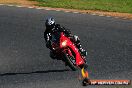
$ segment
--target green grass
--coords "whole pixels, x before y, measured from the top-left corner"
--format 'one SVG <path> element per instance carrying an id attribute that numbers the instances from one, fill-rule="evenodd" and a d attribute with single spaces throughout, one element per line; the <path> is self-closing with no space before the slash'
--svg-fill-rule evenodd
<path id="1" fill-rule="evenodd" d="M 65 8 L 75 9 L 88 10 L 99 10 L 106 11 L 119 12 L 132 13 L 132 0 L 33 0 L 31 1 L 36 1 L 40 2 L 39 5 L 39 6 L 50 7 Z"/>

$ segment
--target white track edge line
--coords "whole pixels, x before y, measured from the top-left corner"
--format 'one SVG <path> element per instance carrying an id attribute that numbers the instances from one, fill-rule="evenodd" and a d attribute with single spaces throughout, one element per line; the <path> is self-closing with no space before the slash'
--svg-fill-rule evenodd
<path id="1" fill-rule="evenodd" d="M 4 5 L 5 4 L 0 4 L 0 5 Z"/>
<path id="2" fill-rule="evenodd" d="M 4 5 L 9 6 L 11 6 L 14 7 L 12 6 L 19 7 L 21 8 L 22 7 L 31 8 L 38 9 L 49 10 L 53 10 L 51 9 L 45 8 L 37 7 L 39 8 L 34 7 L 30 7 L 18 5 L 12 5 L 4 4 L 0 4 L 0 6 Z M 94 15 L 107 17 L 111 17 L 113 16 L 109 16 L 101 15 L 95 13 L 91 13 L 90 15 Z M 57 11 L 62 11 L 68 13 L 70 12 L 75 13 L 80 13 L 78 12 L 67 11 L 59 10 L 54 10 Z M 113 17 L 115 18 L 121 18 L 119 17 Z M 85 14 L 87 13 L 83 13 L 81 14 Z M 122 19 L 126 19 L 128 18 L 124 18 Z M 89 14 L 89 13 L 88 12 L 88 14 Z"/>

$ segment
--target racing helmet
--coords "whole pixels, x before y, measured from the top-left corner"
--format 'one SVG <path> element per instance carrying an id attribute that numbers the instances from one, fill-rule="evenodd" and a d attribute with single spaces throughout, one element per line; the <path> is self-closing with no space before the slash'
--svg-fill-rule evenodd
<path id="1" fill-rule="evenodd" d="M 50 17 L 51 18 L 47 18 L 45 24 L 46 27 L 50 27 L 51 28 L 55 25 L 55 21 L 54 18 Z"/>

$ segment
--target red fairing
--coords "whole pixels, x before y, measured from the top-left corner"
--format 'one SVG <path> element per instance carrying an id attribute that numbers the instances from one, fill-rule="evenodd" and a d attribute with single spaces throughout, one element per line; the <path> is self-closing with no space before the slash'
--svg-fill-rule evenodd
<path id="1" fill-rule="evenodd" d="M 77 66 L 81 65 L 85 63 L 80 54 L 78 50 L 74 44 L 72 43 L 70 39 L 66 37 L 63 33 L 61 33 L 60 42 L 60 48 L 66 47 L 70 47 L 73 51 L 74 53 L 75 51 L 76 59 L 76 64 Z M 70 50 L 69 49 L 68 53 L 70 56 L 72 54 Z"/>

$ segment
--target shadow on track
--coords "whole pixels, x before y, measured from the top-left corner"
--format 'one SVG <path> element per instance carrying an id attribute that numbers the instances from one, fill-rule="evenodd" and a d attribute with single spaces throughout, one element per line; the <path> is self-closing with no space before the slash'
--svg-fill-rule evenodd
<path id="1" fill-rule="evenodd" d="M 15 75 L 24 74 L 28 74 L 41 73 L 45 73 L 58 72 L 62 72 L 71 71 L 68 69 L 63 69 L 59 70 L 50 70 L 42 71 L 38 71 L 26 73 L 8 73 L 0 74 L 0 76 L 6 76 Z"/>

